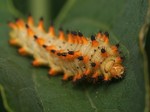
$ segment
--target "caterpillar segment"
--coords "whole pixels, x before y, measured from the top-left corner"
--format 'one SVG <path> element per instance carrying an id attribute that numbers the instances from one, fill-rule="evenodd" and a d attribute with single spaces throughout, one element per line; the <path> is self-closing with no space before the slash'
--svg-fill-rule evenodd
<path id="1" fill-rule="evenodd" d="M 34 59 L 33 63 L 32 61 L 33 66 L 37 66 L 46 65 L 50 67 L 49 74 L 51 75 L 55 75 L 59 72 L 63 72 L 64 74 L 62 79 L 67 81 L 69 77 L 72 77 L 73 82 L 83 78 L 85 76 L 94 79 L 98 80 L 99 77 L 103 77 L 104 82 L 105 81 L 109 81 L 113 78 L 120 78 L 122 77 L 124 72 L 124 68 L 122 64 L 122 59 L 118 50 L 119 44 L 113 45 L 112 46 L 109 42 L 109 34 L 108 32 L 102 33 L 101 31 L 96 34 L 98 35 L 92 35 L 91 38 L 86 38 L 81 32 L 71 31 L 67 31 L 66 35 L 61 27 L 59 30 L 59 36 L 55 35 L 53 24 L 50 25 L 49 30 L 46 34 L 43 23 L 44 21 L 42 17 L 37 25 L 39 26 L 35 26 L 34 23 L 32 16 L 29 16 L 27 22 L 23 21 L 22 19 L 18 19 L 14 22 L 9 22 L 8 26 L 9 25 L 11 29 L 9 42 L 11 45 L 15 45 L 20 47 L 18 51 L 22 55 L 33 55 Z"/>

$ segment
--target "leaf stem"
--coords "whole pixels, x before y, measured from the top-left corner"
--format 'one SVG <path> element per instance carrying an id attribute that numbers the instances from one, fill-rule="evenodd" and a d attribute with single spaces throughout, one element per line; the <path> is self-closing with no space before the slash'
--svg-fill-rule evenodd
<path id="1" fill-rule="evenodd" d="M 144 62 L 144 71 L 145 85 L 145 94 L 146 92 L 145 97 L 145 108 L 144 112 L 149 112 L 150 110 L 150 106 L 149 108 L 150 102 L 150 87 L 149 83 L 150 84 L 149 80 L 148 65 L 148 60 L 145 50 L 145 40 L 147 39 L 145 39 L 148 32 L 148 30 L 150 27 L 150 20 L 149 22 L 150 16 L 150 0 L 148 0 L 149 5 L 147 11 L 148 9 L 147 14 L 145 20 L 145 22 L 141 28 L 139 35 L 139 42 L 141 53 L 143 54 Z"/>
<path id="2" fill-rule="evenodd" d="M 30 11 L 31 9 L 31 14 L 32 14 L 36 22 L 38 22 L 38 20 L 41 16 L 42 18 L 43 16 L 45 23 L 48 23 L 50 16 L 49 18 L 48 10 L 49 12 L 48 8 L 49 9 L 48 7 L 51 5 L 49 5 L 51 1 L 49 0 L 30 0 L 29 5 Z M 47 28 L 47 24 L 45 24 L 46 26 Z"/>

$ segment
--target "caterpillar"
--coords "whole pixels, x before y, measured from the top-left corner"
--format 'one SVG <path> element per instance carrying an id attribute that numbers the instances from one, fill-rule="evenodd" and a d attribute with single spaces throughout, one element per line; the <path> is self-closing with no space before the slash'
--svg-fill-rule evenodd
<path id="1" fill-rule="evenodd" d="M 47 33 L 44 29 L 44 22 L 42 17 L 39 21 L 38 26 L 35 26 L 34 23 L 32 16 L 28 16 L 28 18 L 26 22 L 22 19 L 18 19 L 14 22 L 9 22 L 8 24 L 11 29 L 9 43 L 12 45 L 19 46 L 18 52 L 22 55 L 31 55 L 34 57 L 34 61 L 32 62 L 33 66 L 37 66 L 46 65 L 50 67 L 50 69 L 48 73 L 53 76 L 54 75 L 55 75 L 59 72 L 63 72 L 64 74 L 62 80 L 68 80 L 71 76 L 74 83 L 78 80 L 83 79 L 81 78 L 86 77 L 97 80 L 98 80 L 101 76 L 104 81 L 109 81 L 113 79 L 115 79 L 122 78 L 124 73 L 123 59 L 120 54 L 119 49 L 118 51 L 119 44 L 113 45 L 110 44 L 109 39 L 109 33 L 107 32 L 99 32 L 95 35 L 93 35 L 89 38 L 87 38 L 80 32 L 73 31 L 69 31 L 65 34 L 62 28 L 59 29 L 59 33 L 58 37 L 55 33 L 53 24 L 50 25 L 49 30 Z"/>

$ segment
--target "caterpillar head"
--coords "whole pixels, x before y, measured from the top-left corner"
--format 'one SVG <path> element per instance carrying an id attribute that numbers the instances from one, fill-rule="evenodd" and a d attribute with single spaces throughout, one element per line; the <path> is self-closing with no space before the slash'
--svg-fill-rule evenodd
<path id="1" fill-rule="evenodd" d="M 117 59 L 119 58 L 111 57 L 107 59 L 102 63 L 102 71 L 104 75 L 104 80 L 110 80 L 112 78 L 121 78 L 124 72 L 124 66 L 123 68 L 122 63 Z"/>

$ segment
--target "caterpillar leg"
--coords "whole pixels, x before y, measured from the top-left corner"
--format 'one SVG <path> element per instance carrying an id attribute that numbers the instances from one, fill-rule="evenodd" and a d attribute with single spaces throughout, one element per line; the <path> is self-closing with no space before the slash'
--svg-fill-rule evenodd
<path id="1" fill-rule="evenodd" d="M 65 74 L 64 74 L 62 80 L 66 81 L 67 79 L 68 81 L 69 75 Z"/>
<path id="2" fill-rule="evenodd" d="M 34 60 L 32 61 L 32 65 L 37 67 L 38 66 L 47 66 L 48 64 L 48 62 L 47 61 L 37 57 L 34 57 Z"/>
<path id="3" fill-rule="evenodd" d="M 24 47 L 18 49 L 19 54 L 24 55 L 22 56 L 28 55 L 30 54 L 26 51 Z"/>
<path id="4" fill-rule="evenodd" d="M 43 64 L 37 59 L 35 59 L 32 63 L 33 66 L 39 66 Z"/>
<path id="5" fill-rule="evenodd" d="M 17 43 L 17 39 L 10 39 L 9 42 L 10 44 L 15 46 L 19 46 L 18 41 Z"/>
<path id="6" fill-rule="evenodd" d="M 48 73 L 49 73 L 50 76 L 55 76 L 59 71 L 52 68 L 51 68 Z"/>
<path id="7" fill-rule="evenodd" d="M 84 75 L 86 75 L 90 74 L 91 70 L 90 72 L 90 69 L 87 69 L 84 73 Z"/>
<path id="8" fill-rule="evenodd" d="M 92 76 L 92 78 L 96 78 L 95 79 L 99 76 L 97 72 L 95 72 Z"/>
<path id="9" fill-rule="evenodd" d="M 77 79 L 78 80 L 82 78 L 82 75 L 80 74 L 78 74 L 73 77 L 73 81 L 74 83 Z"/>

